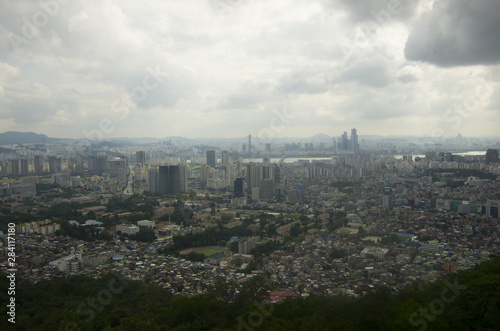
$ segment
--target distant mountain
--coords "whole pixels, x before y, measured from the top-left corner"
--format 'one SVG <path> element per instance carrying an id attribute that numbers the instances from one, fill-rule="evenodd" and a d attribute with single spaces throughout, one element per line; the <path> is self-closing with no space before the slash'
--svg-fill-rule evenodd
<path id="1" fill-rule="evenodd" d="M 171 137 L 159 138 L 152 138 L 148 137 L 134 138 L 125 137 L 111 138 L 107 138 L 106 141 L 111 142 L 123 145 L 140 145 L 157 144 L 163 142 L 169 141 L 174 144 L 193 144 L 196 140 L 191 139 L 179 136 L 169 136 Z"/>
<path id="2" fill-rule="evenodd" d="M 170 136 L 162 139 L 160 140 L 163 141 L 169 141 L 173 143 L 174 144 L 181 144 L 179 145 L 187 144 L 191 144 L 197 141 L 199 139 L 193 139 L 187 138 L 180 136 Z"/>
<path id="3" fill-rule="evenodd" d="M 115 148 L 122 147 L 126 145 L 128 145 L 131 143 L 126 143 L 124 144 L 117 141 L 103 141 L 96 144 L 92 144 L 94 148 L 104 148 L 102 147 Z"/>
<path id="4" fill-rule="evenodd" d="M 32 132 L 21 132 L 9 131 L 4 133 L 0 133 L 0 145 L 21 144 L 45 143 L 53 143 L 59 140 L 58 138 L 51 138 L 43 134 L 39 134 Z"/>
<path id="5" fill-rule="evenodd" d="M 113 142 L 117 144 L 124 145 L 128 145 L 147 144 L 154 143 L 159 141 L 159 139 L 151 138 L 134 138 L 122 137 L 119 137 L 115 138 L 106 138 L 105 142 Z"/>
<path id="6" fill-rule="evenodd" d="M 307 139 L 318 141 L 331 140 L 333 137 L 330 136 L 325 134 L 317 134 Z"/>

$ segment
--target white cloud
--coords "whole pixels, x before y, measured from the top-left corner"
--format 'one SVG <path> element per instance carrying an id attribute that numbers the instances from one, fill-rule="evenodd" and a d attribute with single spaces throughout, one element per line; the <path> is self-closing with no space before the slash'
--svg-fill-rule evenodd
<path id="1" fill-rule="evenodd" d="M 476 81 L 470 67 L 440 68 L 465 63 L 483 63 L 473 70 L 485 72 L 499 71 L 484 59 L 494 59 L 496 46 L 486 47 L 487 36 L 481 42 L 482 47 L 450 57 L 445 49 L 437 55 L 427 56 L 439 40 L 459 45 L 458 41 L 467 41 L 466 45 L 473 45 L 465 28 L 452 29 L 455 24 L 482 18 L 488 1 L 482 0 L 471 20 L 462 20 L 469 7 L 461 0 L 455 5 L 443 0 L 434 2 L 448 6 L 433 6 L 433 1 L 400 1 L 401 11 L 390 13 L 389 2 L 375 0 L 361 3 L 341 0 L 292 0 L 266 1 L 262 0 L 160 1 L 139 2 L 130 0 L 90 2 L 77 0 L 61 6 L 37 32 L 37 36 L 29 39 L 22 34 L 27 22 L 33 21 L 33 15 L 43 11 L 37 1 L 16 1 L 0 0 L 0 104 L 1 130 L 35 131 L 58 137 L 83 137 L 83 131 L 98 129 L 102 120 L 111 120 L 114 126 L 107 136 L 134 136 L 239 137 L 259 132 L 269 126 L 273 109 L 287 108 L 295 117 L 278 136 L 304 136 L 324 133 L 335 135 L 356 126 L 360 134 L 383 133 L 428 135 L 429 127 L 446 127 L 449 133 L 495 134 L 464 120 L 454 129 L 443 115 L 464 95 L 473 91 Z M 493 114 L 498 112 L 499 104 L 497 85 L 492 85 L 493 93 L 476 108 L 473 118 L 500 124 Z M 124 96 L 136 98 L 126 113 L 117 112 L 115 102 Z M 8 37 L 13 34 L 26 39 L 14 52 Z M 431 34 L 433 28 L 444 33 L 436 40 Z M 471 33 L 478 33 L 480 26 L 470 23 Z M 350 53 L 343 52 L 341 47 L 348 45 Z M 150 70 L 159 71 L 155 78 L 151 76 Z"/>

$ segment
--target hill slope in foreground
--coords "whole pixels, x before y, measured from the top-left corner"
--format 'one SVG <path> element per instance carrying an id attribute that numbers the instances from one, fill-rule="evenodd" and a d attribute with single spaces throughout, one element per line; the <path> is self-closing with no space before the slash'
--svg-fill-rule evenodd
<path id="1" fill-rule="evenodd" d="M 15 324 L 8 322 L 9 315 L 4 313 L 0 323 L 0 330 L 214 330 L 444 330 L 498 330 L 500 319 L 500 257 L 492 257 L 492 260 L 482 263 L 471 270 L 450 274 L 447 278 L 428 284 L 416 284 L 397 293 L 391 293 L 389 288 L 381 287 L 360 298 L 341 296 L 312 296 L 287 300 L 273 304 L 264 300 L 268 289 L 265 277 L 257 277 L 243 284 L 236 296 L 237 285 L 217 278 L 214 287 L 207 294 L 193 297 L 176 296 L 154 285 L 143 282 L 126 281 L 118 274 L 109 274 L 98 280 L 81 277 L 61 278 L 34 284 L 23 282 L 17 284 L 15 299 Z M 1 288 L 9 289 L 9 280 L 3 275 L 0 279 Z M 6 290 L 0 292 L 2 303 L 10 301 Z M 203 286 L 203 279 L 197 285 Z"/>

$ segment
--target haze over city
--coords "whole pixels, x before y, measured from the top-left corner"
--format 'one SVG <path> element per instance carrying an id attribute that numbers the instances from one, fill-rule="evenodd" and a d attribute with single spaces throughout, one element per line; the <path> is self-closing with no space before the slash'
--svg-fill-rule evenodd
<path id="1" fill-rule="evenodd" d="M 353 127 L 363 134 L 390 135 L 411 135 L 431 137 L 496 135 L 499 124 L 500 95 L 498 88 L 500 49 L 496 34 L 500 29 L 500 3 L 494 0 L 468 1 L 370 1 L 356 2 L 340 0 L 246 1 L 213 0 L 209 1 L 50 1 L 46 2 L 1 0 L 0 8 L 0 131 L 32 131 L 53 137 L 88 138 L 98 130 L 106 137 L 243 137 L 248 134 L 258 136 L 271 127 L 274 137 L 306 137 L 321 133 L 336 136 Z"/>
<path id="2" fill-rule="evenodd" d="M 500 318 L 500 77 L 500 0 L 203 0 L 169 1 L 0 0 L 0 303 L 0 330 L 118 330 L 498 330 Z"/>

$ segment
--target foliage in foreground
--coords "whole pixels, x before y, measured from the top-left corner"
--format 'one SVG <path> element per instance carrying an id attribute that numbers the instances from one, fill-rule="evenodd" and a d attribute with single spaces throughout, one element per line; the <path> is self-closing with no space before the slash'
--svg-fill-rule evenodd
<path id="1" fill-rule="evenodd" d="M 419 284 L 395 294 L 388 288 L 380 287 L 374 292 L 357 299 L 344 296 L 314 296 L 287 300 L 276 304 L 265 303 L 266 280 L 258 277 L 239 288 L 235 283 L 228 284 L 218 277 L 215 287 L 207 294 L 193 297 L 175 296 L 154 285 L 141 282 L 124 281 L 119 275 L 110 274 L 98 280 L 81 277 L 64 278 L 32 284 L 22 282 L 16 286 L 16 325 L 8 323 L 4 304 L 0 329 L 23 330 L 249 330 L 474 330 L 486 330 L 497 329 L 500 318 L 500 257 L 495 257 L 472 270 L 451 274 L 448 278 L 426 285 Z M 0 287 L 7 290 L 9 282 L 3 275 L 0 279 Z M 1 302 L 8 302 L 7 291 L 0 291 Z"/>

